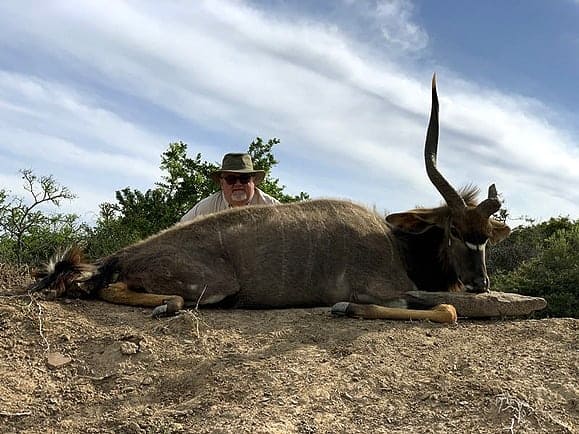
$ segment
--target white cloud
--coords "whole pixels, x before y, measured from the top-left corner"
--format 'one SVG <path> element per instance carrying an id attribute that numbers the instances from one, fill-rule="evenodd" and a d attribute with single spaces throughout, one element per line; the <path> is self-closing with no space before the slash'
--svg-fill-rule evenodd
<path id="1" fill-rule="evenodd" d="M 98 144 L 126 154 L 157 156 L 160 137 L 144 130 L 142 126 L 136 126 L 116 114 L 99 107 L 96 102 L 85 99 L 71 88 L 51 80 L 44 80 L 33 77 L 0 70 L 0 123 L 3 127 L 0 137 L 5 144 L 12 146 L 21 146 L 16 143 L 7 143 L 6 132 L 12 129 L 25 128 L 57 137 L 62 137 L 81 142 L 88 139 L 91 144 Z"/>
<path id="2" fill-rule="evenodd" d="M 425 48 L 428 43 L 428 36 L 425 30 L 413 22 L 412 16 L 414 7 L 413 3 L 407 0 L 378 0 L 376 4 L 376 13 L 381 22 L 381 28 L 383 36 L 388 43 L 405 51 L 419 51 Z"/>

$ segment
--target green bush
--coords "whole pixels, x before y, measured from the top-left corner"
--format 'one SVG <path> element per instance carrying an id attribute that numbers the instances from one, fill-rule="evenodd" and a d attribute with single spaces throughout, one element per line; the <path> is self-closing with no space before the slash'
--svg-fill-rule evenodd
<path id="1" fill-rule="evenodd" d="M 0 262 L 35 265 L 47 260 L 55 250 L 76 242 L 81 239 L 85 226 L 78 222 L 78 217 L 74 214 L 64 214 L 42 210 L 41 206 L 52 205 L 58 207 L 63 199 L 71 200 L 75 197 L 67 188 L 62 186 L 51 176 L 36 176 L 31 169 L 20 170 L 23 181 L 23 187 L 32 197 L 28 199 L 12 194 L 0 188 Z"/>
<path id="2" fill-rule="evenodd" d="M 508 238 L 496 245 L 490 247 L 487 262 L 487 267 L 490 274 L 502 274 L 515 270 L 526 261 L 530 260 L 540 254 L 545 247 L 546 240 L 555 233 L 560 230 L 567 230 L 577 226 L 579 224 L 566 217 L 557 217 L 538 224 L 516 227 Z"/>
<path id="3" fill-rule="evenodd" d="M 502 291 L 519 293 L 525 295 L 536 296 L 546 298 L 549 307 L 542 313 L 550 316 L 579 318 L 579 222 L 572 223 L 567 220 L 563 226 L 547 238 L 538 243 L 536 255 L 523 261 L 515 269 L 499 271 L 493 277 L 493 286 Z"/>
<path id="4" fill-rule="evenodd" d="M 108 255 L 126 246 L 136 242 L 142 239 L 138 231 L 130 228 L 122 221 L 118 219 L 113 219 L 109 220 L 100 220 L 96 226 L 88 229 L 82 243 L 84 253 L 87 260 L 94 260 Z"/>

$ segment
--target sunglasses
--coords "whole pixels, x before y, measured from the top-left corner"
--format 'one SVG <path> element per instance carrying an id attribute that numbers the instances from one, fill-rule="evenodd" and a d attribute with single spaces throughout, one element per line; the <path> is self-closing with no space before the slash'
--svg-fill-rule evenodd
<path id="1" fill-rule="evenodd" d="M 230 175 L 222 176 L 222 179 L 224 179 L 228 185 L 234 185 L 237 181 L 238 179 L 241 184 L 245 184 L 249 183 L 253 175 L 249 174 L 241 174 L 239 175 Z"/>

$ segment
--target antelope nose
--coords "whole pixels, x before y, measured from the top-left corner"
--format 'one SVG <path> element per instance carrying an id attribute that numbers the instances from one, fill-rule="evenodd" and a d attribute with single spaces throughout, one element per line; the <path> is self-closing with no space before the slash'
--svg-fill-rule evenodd
<path id="1" fill-rule="evenodd" d="M 473 288 L 474 292 L 479 293 L 489 292 L 489 280 L 487 276 L 483 276 L 483 277 L 476 278 L 473 283 Z"/>

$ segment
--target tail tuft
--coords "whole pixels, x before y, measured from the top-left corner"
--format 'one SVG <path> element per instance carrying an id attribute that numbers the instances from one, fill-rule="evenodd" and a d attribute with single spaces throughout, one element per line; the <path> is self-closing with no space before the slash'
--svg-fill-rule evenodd
<path id="1" fill-rule="evenodd" d="M 49 261 L 44 270 L 36 273 L 36 282 L 29 286 L 28 290 L 31 292 L 53 292 L 57 298 L 65 295 L 71 297 L 78 297 L 89 293 L 90 291 L 84 287 L 83 282 L 93 276 L 96 271 L 96 266 L 83 262 L 83 251 L 77 246 L 71 246 L 62 253 L 55 254 Z"/>

